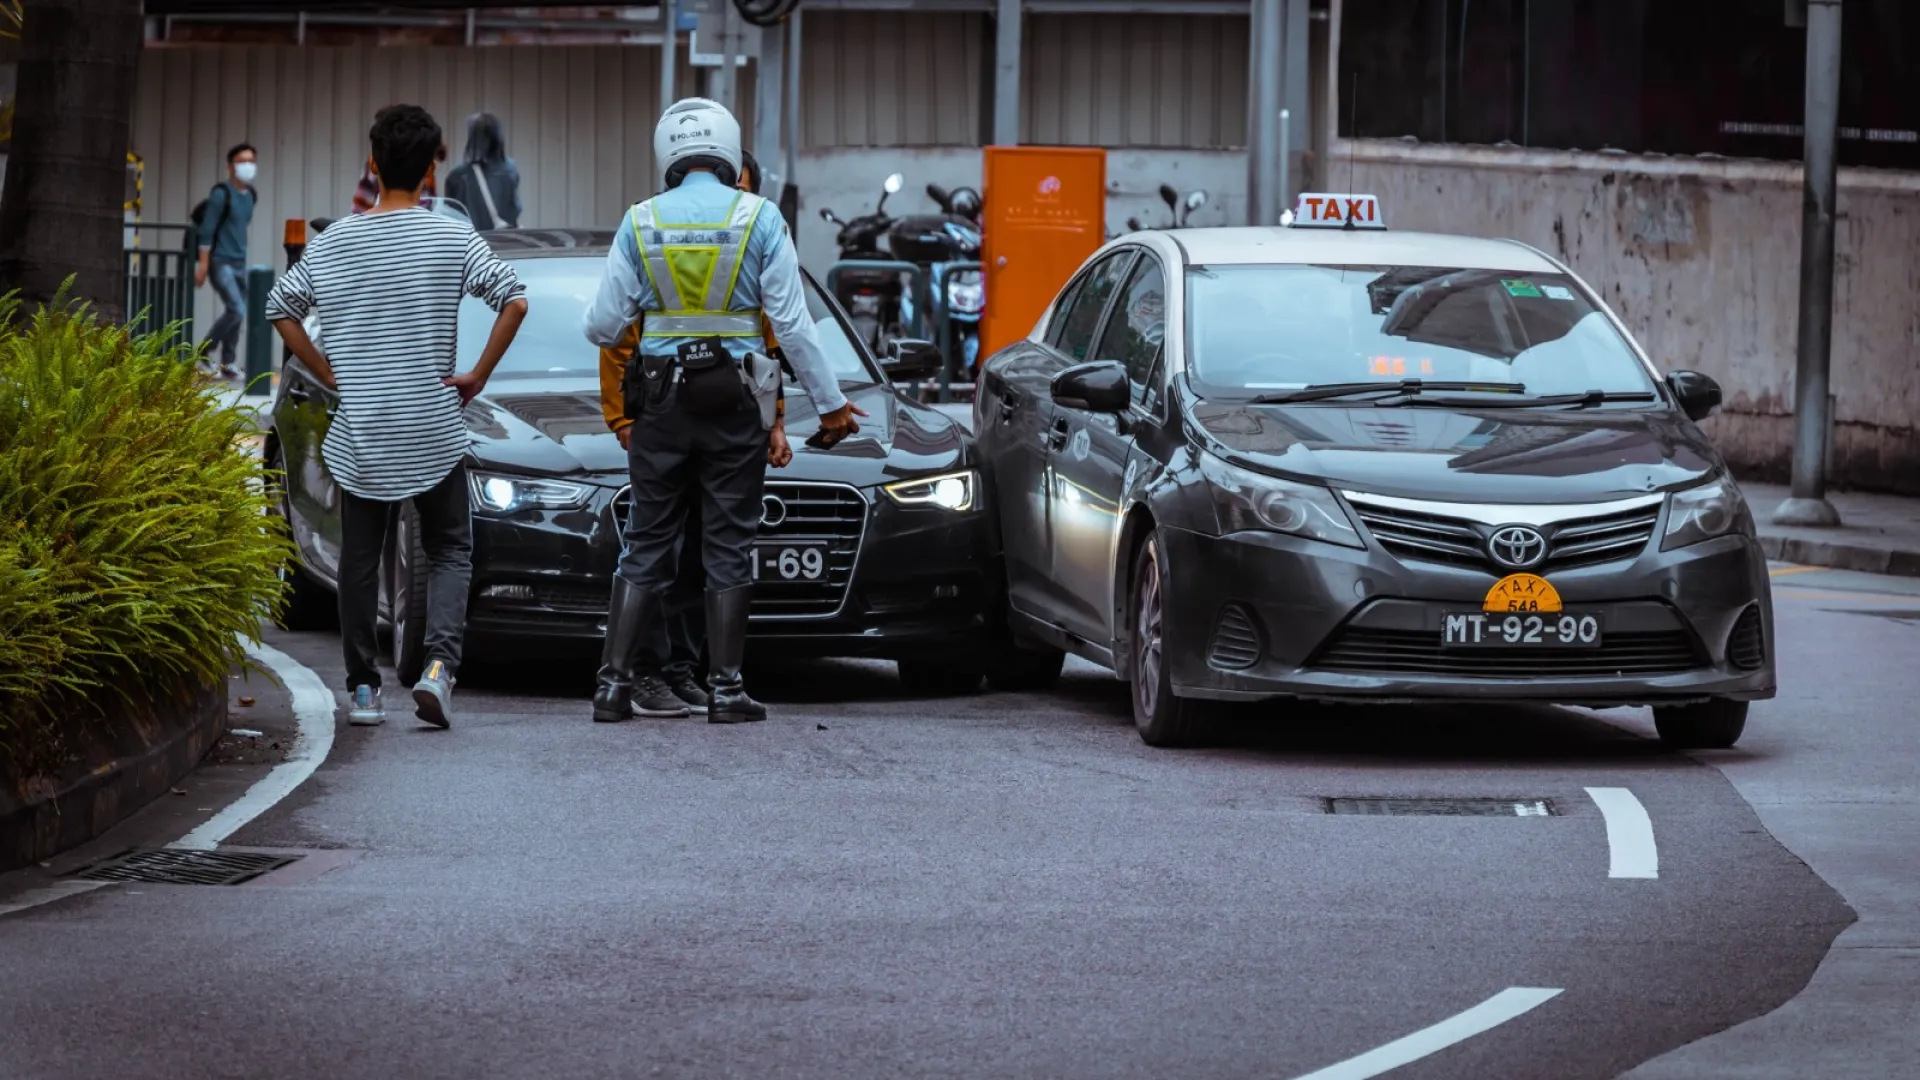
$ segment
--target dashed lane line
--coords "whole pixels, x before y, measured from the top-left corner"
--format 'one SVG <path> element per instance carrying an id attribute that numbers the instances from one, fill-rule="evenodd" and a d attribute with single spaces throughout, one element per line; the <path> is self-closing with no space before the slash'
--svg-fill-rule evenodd
<path id="1" fill-rule="evenodd" d="M 1367 1080 L 1450 1047 L 1523 1015 L 1561 993 L 1562 989 L 1511 987 L 1475 1006 L 1435 1024 L 1360 1055 L 1296 1078 L 1300 1080 Z"/>
<path id="2" fill-rule="evenodd" d="M 1587 787 L 1586 792 L 1599 808 L 1604 818 L 1610 853 L 1610 878 L 1653 879 L 1658 878 L 1658 852 L 1650 817 L 1642 804 L 1628 789 L 1616 787 Z"/>
<path id="3" fill-rule="evenodd" d="M 329 754 L 334 738 L 336 701 L 333 693 L 314 671 L 273 647 L 257 642 L 248 644 L 247 653 L 279 677 L 290 693 L 298 733 L 288 757 L 231 804 L 168 847 L 208 851 L 291 793 L 317 769 Z"/>

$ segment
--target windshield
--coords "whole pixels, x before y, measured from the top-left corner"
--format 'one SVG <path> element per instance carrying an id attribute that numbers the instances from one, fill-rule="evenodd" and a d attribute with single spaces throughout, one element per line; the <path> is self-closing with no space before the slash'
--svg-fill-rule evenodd
<path id="1" fill-rule="evenodd" d="M 1192 267 L 1188 273 L 1189 372 L 1202 394 L 1247 395 L 1338 383 L 1415 379 L 1523 384 L 1528 395 L 1652 392 L 1654 388 L 1639 358 L 1609 320 L 1566 275 L 1471 269 L 1263 264 Z"/>
<path id="2" fill-rule="evenodd" d="M 516 339 L 496 369 L 496 374 L 594 374 L 599 370 L 598 351 L 585 339 L 580 320 L 597 291 L 605 262 L 604 257 L 537 257 L 509 260 L 526 288 L 528 312 Z M 842 382 L 870 382 L 875 379 L 854 343 L 843 330 L 811 277 L 805 283 L 809 313 L 814 321 L 829 365 Z M 479 299 L 468 297 L 460 304 L 457 355 L 459 371 L 471 371 L 489 336 L 496 315 Z"/>

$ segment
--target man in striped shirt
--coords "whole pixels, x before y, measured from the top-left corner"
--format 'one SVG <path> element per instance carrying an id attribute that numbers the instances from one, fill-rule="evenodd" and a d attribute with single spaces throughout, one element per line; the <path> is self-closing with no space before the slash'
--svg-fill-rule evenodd
<path id="1" fill-rule="evenodd" d="M 411 502 L 428 563 L 424 669 L 413 693 L 419 718 L 443 729 L 451 724 L 450 695 L 462 651 L 471 568 L 470 503 L 464 458 L 471 438 L 463 418 L 463 406 L 481 391 L 526 316 L 524 288 L 509 265 L 498 258 L 465 220 L 432 213 L 420 207 L 420 191 L 432 178 L 442 132 L 431 116 L 417 106 L 395 105 L 380 111 L 369 134 L 381 193 L 371 211 L 330 224 L 279 281 L 268 299 L 267 314 L 294 355 L 322 382 L 338 392 L 339 403 L 320 451 L 343 496 L 338 600 L 353 724 L 377 724 L 383 720 L 377 652 L 378 571 L 391 520 Z M 500 314 L 473 371 L 455 374 L 457 311 L 466 293 L 482 299 Z M 304 330 L 301 320 L 318 312 L 325 355 Z"/>

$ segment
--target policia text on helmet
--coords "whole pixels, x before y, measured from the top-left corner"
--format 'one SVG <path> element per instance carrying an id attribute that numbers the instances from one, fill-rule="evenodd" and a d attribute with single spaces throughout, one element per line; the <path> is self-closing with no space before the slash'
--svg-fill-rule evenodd
<path id="1" fill-rule="evenodd" d="M 725 108 L 705 98 L 688 98 L 668 107 L 656 128 L 654 146 L 667 190 L 633 207 L 620 223 L 597 294 L 582 320 L 589 341 L 613 349 L 636 318 L 642 320 L 637 355 L 640 377 L 629 451 L 631 502 L 594 701 L 594 719 L 613 722 L 631 716 L 633 660 L 640 636 L 660 614 L 664 594 L 674 580 L 680 539 L 691 499 L 700 499 L 712 723 L 763 720 L 766 710 L 746 694 L 740 675 L 751 595 L 751 546 L 759 524 L 769 439 L 781 383 L 779 364 L 764 352 L 763 317 L 820 417 L 823 441 L 834 442 L 858 430 L 858 410 L 842 394 L 809 315 L 795 247 L 776 208 L 735 186 L 743 161 L 739 123 Z"/>

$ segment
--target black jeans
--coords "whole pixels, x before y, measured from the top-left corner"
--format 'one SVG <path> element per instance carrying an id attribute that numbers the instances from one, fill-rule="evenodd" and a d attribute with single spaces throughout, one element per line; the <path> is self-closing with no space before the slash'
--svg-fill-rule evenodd
<path id="1" fill-rule="evenodd" d="M 472 535 L 467 471 L 463 463 L 430 489 L 410 499 L 418 515 L 419 538 L 427 559 L 427 594 L 425 615 L 424 660 L 440 659 L 451 672 L 457 672 L 462 652 L 471 577 Z M 389 531 L 403 503 L 363 498 L 342 489 L 342 529 L 338 599 L 348 690 L 360 685 L 381 686 L 381 678 L 377 662 L 379 579 Z"/>
<path id="2" fill-rule="evenodd" d="M 760 526 L 769 433 L 761 424 L 758 408 L 749 405 L 719 416 L 693 417 L 679 406 L 677 391 L 670 391 L 663 402 L 647 404 L 634 426 L 630 447 L 631 510 L 618 575 L 638 588 L 666 593 L 680 577 L 681 553 L 690 505 L 699 502 L 702 561 L 708 589 L 727 590 L 752 583 L 751 546 Z"/>

